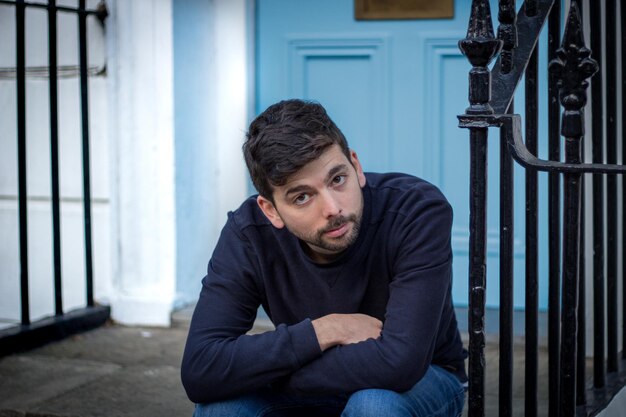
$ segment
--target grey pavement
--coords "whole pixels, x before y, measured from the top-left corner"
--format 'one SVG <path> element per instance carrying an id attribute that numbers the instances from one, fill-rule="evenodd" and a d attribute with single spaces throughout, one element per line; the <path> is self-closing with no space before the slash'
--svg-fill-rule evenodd
<path id="1" fill-rule="evenodd" d="M 128 327 L 112 324 L 33 350 L 0 358 L 0 417 L 49 417 L 146 416 L 157 417 L 192 416 L 194 406 L 187 398 L 181 385 L 179 376 L 180 362 L 187 333 L 190 313 L 188 308 L 174 314 L 172 328 Z M 486 416 L 498 416 L 498 354 L 497 341 L 489 337 L 486 349 Z M 522 416 L 524 399 L 523 365 L 523 346 L 517 338 L 514 353 L 514 416 Z M 539 392 L 539 415 L 547 416 L 547 354 L 543 348 L 540 352 L 539 375 L 541 388 Z M 271 327 L 262 319 L 255 326 L 254 332 L 264 331 Z"/>

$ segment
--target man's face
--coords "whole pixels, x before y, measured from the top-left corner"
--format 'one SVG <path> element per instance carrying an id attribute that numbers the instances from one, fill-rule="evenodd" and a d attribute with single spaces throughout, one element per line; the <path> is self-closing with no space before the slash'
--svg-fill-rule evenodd
<path id="1" fill-rule="evenodd" d="M 351 245 L 357 238 L 363 210 L 363 198 L 361 189 L 365 184 L 366 180 L 356 154 L 353 150 L 349 161 L 337 145 L 332 145 L 319 158 L 306 165 L 292 176 L 284 186 L 274 187 L 274 203 L 260 196 L 256 199 L 262 210 L 275 227 L 280 228 L 285 227 L 306 244 L 310 255 L 316 262 L 328 262 Z"/>

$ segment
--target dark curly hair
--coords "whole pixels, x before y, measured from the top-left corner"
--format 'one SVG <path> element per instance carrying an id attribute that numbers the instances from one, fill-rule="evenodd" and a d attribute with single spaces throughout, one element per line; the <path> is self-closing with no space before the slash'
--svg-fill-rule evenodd
<path id="1" fill-rule="evenodd" d="M 296 99 L 282 101 L 270 106 L 250 124 L 243 147 L 244 157 L 253 183 L 260 195 L 273 202 L 273 186 L 280 186 L 285 184 L 290 176 L 312 161 L 316 159 L 330 146 L 338 144 L 346 157 L 350 160 L 349 148 L 344 135 L 330 118 L 323 106 L 318 103 Z"/>

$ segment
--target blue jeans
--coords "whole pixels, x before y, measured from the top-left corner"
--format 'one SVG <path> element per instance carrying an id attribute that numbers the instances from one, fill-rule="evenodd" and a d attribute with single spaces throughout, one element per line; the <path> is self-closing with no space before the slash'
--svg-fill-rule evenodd
<path id="1" fill-rule="evenodd" d="M 326 397 L 304 398 L 269 392 L 259 392 L 220 402 L 196 405 L 194 417 L 337 417 L 401 416 L 424 417 L 461 417 L 464 401 L 464 388 L 455 376 L 442 368 L 432 365 L 422 379 L 411 389 L 402 393 L 381 389 L 367 389 L 355 392 L 350 397 Z"/>

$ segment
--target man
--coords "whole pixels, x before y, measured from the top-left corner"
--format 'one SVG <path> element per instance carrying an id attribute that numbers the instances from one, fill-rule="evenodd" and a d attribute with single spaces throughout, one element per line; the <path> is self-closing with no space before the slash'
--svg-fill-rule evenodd
<path id="1" fill-rule="evenodd" d="M 246 200 L 239 209 L 230 213 L 210 262 L 192 320 L 182 365 L 182 381 L 190 399 L 197 404 L 195 416 L 460 416 L 463 408 L 466 352 L 462 346 L 451 299 L 451 208 L 443 195 L 431 184 L 409 175 L 364 173 L 356 153 L 348 148 L 347 140 L 319 104 L 289 99 L 271 106 L 251 123 L 243 149 L 250 175 L 259 195 Z M 248 335 L 261 304 L 277 329 L 262 334 Z"/>

